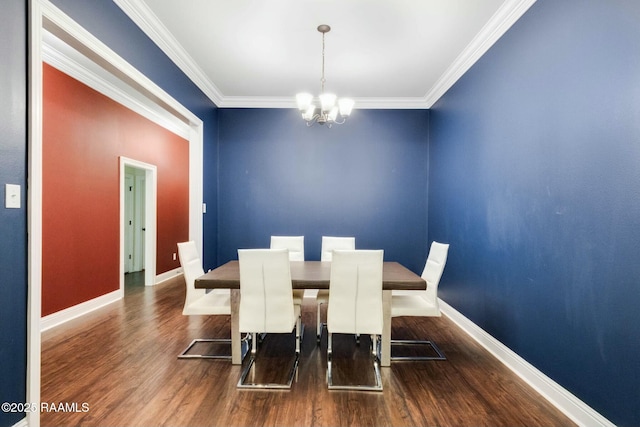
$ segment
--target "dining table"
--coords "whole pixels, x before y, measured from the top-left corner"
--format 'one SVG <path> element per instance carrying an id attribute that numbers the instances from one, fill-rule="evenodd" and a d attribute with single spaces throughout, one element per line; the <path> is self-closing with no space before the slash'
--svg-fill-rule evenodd
<path id="1" fill-rule="evenodd" d="M 380 362 L 381 366 L 390 366 L 391 358 L 391 302 L 393 290 L 425 290 L 427 285 L 424 279 L 398 262 L 383 262 L 382 294 L 383 304 L 383 329 L 381 339 Z M 207 289 L 230 289 L 231 319 L 232 364 L 242 364 L 242 345 L 239 324 L 240 283 L 239 264 L 238 260 L 232 260 L 206 273 L 195 280 L 195 287 Z M 331 268 L 331 262 L 319 261 L 291 261 L 290 265 L 292 285 L 293 289 L 303 290 L 329 289 Z"/>

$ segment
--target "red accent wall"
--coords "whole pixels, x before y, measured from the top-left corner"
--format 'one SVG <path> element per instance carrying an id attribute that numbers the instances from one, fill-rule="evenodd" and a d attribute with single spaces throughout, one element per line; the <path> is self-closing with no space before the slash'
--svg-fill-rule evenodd
<path id="1" fill-rule="evenodd" d="M 157 212 L 157 274 L 179 267 L 179 262 L 172 259 L 173 253 L 177 252 L 176 242 L 188 240 L 189 234 L 188 196 L 189 180 L 189 146 L 188 141 L 132 111 L 54 68 L 44 63 L 43 150 L 43 262 L 42 314 L 47 315 L 119 289 L 119 157 L 123 156 L 156 165 L 158 185 Z"/>

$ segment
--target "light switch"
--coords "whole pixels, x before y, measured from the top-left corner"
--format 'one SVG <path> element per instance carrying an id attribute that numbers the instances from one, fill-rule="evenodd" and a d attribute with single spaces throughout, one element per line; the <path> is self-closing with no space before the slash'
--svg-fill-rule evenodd
<path id="1" fill-rule="evenodd" d="M 20 208 L 21 203 L 20 196 L 20 185 L 12 184 L 5 184 L 5 208 Z"/>

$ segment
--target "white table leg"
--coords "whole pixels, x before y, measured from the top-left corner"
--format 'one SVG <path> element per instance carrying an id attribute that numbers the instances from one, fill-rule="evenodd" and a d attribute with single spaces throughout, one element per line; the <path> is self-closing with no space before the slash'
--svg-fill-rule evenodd
<path id="1" fill-rule="evenodd" d="M 392 290 L 383 290 L 383 325 L 381 349 L 381 366 L 386 367 L 390 366 L 391 360 L 391 310 Z"/>
<path id="2" fill-rule="evenodd" d="M 232 364 L 238 365 L 242 364 L 242 358 L 241 337 L 239 329 L 239 313 L 240 293 L 240 289 L 230 289 L 231 307 L 231 344 Z"/>

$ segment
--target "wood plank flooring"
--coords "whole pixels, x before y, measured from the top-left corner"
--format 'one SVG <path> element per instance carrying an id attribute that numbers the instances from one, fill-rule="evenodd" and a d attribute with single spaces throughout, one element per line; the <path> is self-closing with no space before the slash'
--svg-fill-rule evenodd
<path id="1" fill-rule="evenodd" d="M 137 286 L 127 287 L 126 298 L 90 314 L 43 333 L 41 402 L 78 403 L 78 411 L 41 413 L 42 426 L 417 426 L 572 426 L 572 422 L 461 331 L 447 318 L 398 318 L 393 320 L 393 338 L 432 338 L 447 355 L 448 361 L 412 362 L 394 362 L 391 367 L 382 369 L 384 392 L 327 391 L 326 386 L 326 332 L 320 346 L 315 345 L 315 305 L 311 301 L 303 306 L 303 321 L 306 327 L 297 379 L 289 391 L 257 391 L 236 389 L 241 368 L 223 360 L 180 360 L 176 357 L 194 338 L 230 336 L 228 316 L 183 316 L 184 281 L 179 277 L 151 288 Z M 351 337 L 336 336 L 334 340 L 334 368 L 347 380 L 363 380 L 355 374 L 366 369 L 367 337 L 358 348 Z M 294 343 L 292 335 L 268 335 L 259 350 L 259 368 L 267 370 L 286 369 Z M 88 411 L 82 412 L 82 403 L 88 404 Z"/>

